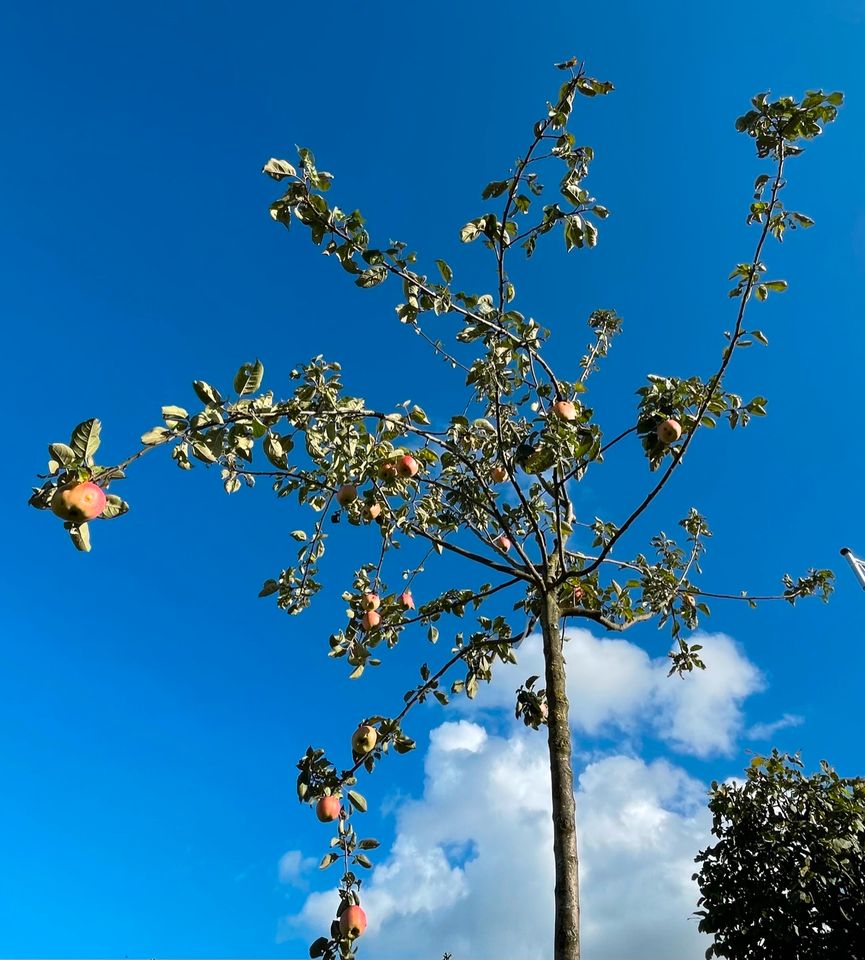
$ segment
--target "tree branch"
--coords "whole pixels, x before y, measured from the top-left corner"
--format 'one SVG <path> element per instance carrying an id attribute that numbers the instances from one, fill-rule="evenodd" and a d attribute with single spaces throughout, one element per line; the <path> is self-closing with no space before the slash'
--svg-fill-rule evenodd
<path id="1" fill-rule="evenodd" d="M 778 193 L 781 186 L 784 162 L 783 141 L 779 149 L 778 165 L 771 193 L 771 201 L 766 212 L 766 219 L 751 264 L 751 270 L 741 296 L 735 327 L 729 343 L 723 352 L 721 365 L 708 385 L 705 396 L 698 409 L 693 427 L 685 436 L 684 444 L 672 454 L 671 462 L 658 482 L 613 535 L 602 550 L 599 559 L 582 573 L 591 573 L 610 552 L 618 541 L 661 491 L 682 459 L 698 429 L 709 403 L 729 364 L 738 340 L 742 333 L 742 325 L 747 304 L 753 287 L 762 250 L 768 233 L 772 214 L 776 205 Z"/>

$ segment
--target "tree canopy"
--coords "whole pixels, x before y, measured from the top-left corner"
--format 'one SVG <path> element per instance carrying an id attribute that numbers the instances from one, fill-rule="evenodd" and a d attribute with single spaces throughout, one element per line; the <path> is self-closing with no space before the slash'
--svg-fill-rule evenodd
<path id="1" fill-rule="evenodd" d="M 701 893 L 699 930 L 714 935 L 715 943 L 706 951 L 706 957 L 725 957 L 734 960 L 821 960 L 832 957 L 861 960 L 865 951 L 865 778 L 841 778 L 825 760 L 820 762 L 820 771 L 809 776 L 803 775 L 801 758 L 773 751 L 769 757 L 754 756 L 744 782 L 712 783 L 710 806 L 713 816 L 712 832 L 719 840 L 696 857 L 702 865 L 697 878 Z"/>

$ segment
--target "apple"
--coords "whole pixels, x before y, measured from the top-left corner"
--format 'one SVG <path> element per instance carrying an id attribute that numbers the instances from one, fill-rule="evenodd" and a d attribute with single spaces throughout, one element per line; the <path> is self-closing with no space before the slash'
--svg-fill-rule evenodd
<path id="1" fill-rule="evenodd" d="M 503 552 L 508 552 L 512 545 L 510 539 L 504 534 L 500 534 L 493 542 L 496 547 Z"/>
<path id="2" fill-rule="evenodd" d="M 570 401 L 560 399 L 555 402 L 552 407 L 552 411 L 557 418 L 564 421 L 569 422 L 576 420 L 577 416 L 577 412 L 574 404 Z"/>
<path id="3" fill-rule="evenodd" d="M 669 444 L 674 442 L 679 439 L 682 433 L 682 428 L 680 424 L 677 420 L 671 418 L 666 420 L 659 424 L 656 429 L 657 435 L 662 443 Z"/>
<path id="4" fill-rule="evenodd" d="M 393 461 L 387 461 L 379 465 L 378 471 L 378 475 L 381 480 L 386 481 L 392 480 L 396 478 L 398 474 L 397 469 L 397 464 Z"/>
<path id="5" fill-rule="evenodd" d="M 378 609 L 380 605 L 380 598 L 378 594 L 373 592 L 368 592 L 364 594 L 361 603 L 363 609 L 367 611 L 374 611 Z"/>
<path id="6" fill-rule="evenodd" d="M 495 465 L 490 472 L 490 477 L 493 483 L 501 483 L 506 481 L 510 477 L 506 469 L 503 465 Z"/>
<path id="7" fill-rule="evenodd" d="M 406 455 L 399 458 L 396 462 L 396 467 L 397 473 L 401 478 L 406 479 L 414 477 L 419 471 L 419 465 L 413 456 Z"/>
<path id="8" fill-rule="evenodd" d="M 341 807 L 341 803 L 339 795 L 328 795 L 320 798 L 316 806 L 316 816 L 320 822 L 331 822 L 339 818 Z"/>
<path id="9" fill-rule="evenodd" d="M 339 926 L 341 935 L 349 939 L 355 939 L 362 935 L 367 925 L 367 920 L 364 910 L 358 905 L 351 905 L 339 916 Z"/>
<path id="10" fill-rule="evenodd" d="M 376 520 L 381 513 L 382 508 L 380 503 L 374 501 L 374 503 L 366 505 L 363 510 L 364 517 L 368 520 Z"/>
<path id="11" fill-rule="evenodd" d="M 583 599 L 584 593 L 583 588 L 579 585 L 573 586 L 573 591 L 572 595 L 574 603 L 578 603 Z"/>
<path id="12" fill-rule="evenodd" d="M 357 499 L 358 495 L 356 486 L 352 484 L 343 484 L 336 493 L 336 499 L 340 506 L 344 507 Z"/>
<path id="13" fill-rule="evenodd" d="M 399 601 L 404 608 L 409 609 L 415 609 L 415 603 L 411 591 L 407 589 L 400 596 Z"/>
<path id="14" fill-rule="evenodd" d="M 376 728 L 366 724 L 362 724 L 357 729 L 352 736 L 351 743 L 353 751 L 357 754 L 362 755 L 366 754 L 372 751 L 377 741 L 378 735 Z"/>
<path id="15" fill-rule="evenodd" d="M 362 619 L 362 629 L 365 631 L 369 631 L 378 627 L 381 621 L 381 616 L 375 610 L 369 609 L 364 615 Z"/>
<path id="16" fill-rule="evenodd" d="M 74 482 L 58 487 L 51 501 L 51 508 L 54 514 L 66 521 L 78 524 L 97 518 L 103 513 L 106 503 L 106 494 L 96 483 L 89 481 L 84 483 Z"/>

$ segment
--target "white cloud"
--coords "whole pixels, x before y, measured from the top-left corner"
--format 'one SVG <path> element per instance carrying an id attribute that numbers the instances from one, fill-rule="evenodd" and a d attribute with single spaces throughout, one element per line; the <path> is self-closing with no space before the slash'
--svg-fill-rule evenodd
<path id="1" fill-rule="evenodd" d="M 787 728 L 799 726 L 804 723 L 804 717 L 795 714 L 785 713 L 780 719 L 773 722 L 767 722 L 757 723 L 750 726 L 746 732 L 747 737 L 753 740 L 760 740 L 769 741 L 779 730 Z"/>
<path id="2" fill-rule="evenodd" d="M 711 843 L 705 786 L 665 759 L 648 763 L 632 755 L 642 735 L 654 735 L 679 752 L 702 756 L 730 753 L 743 727 L 742 702 L 764 686 L 761 674 L 730 638 L 722 634 L 694 634 L 709 669 L 667 678 L 668 658 L 651 658 L 643 649 L 623 639 L 597 638 L 584 629 L 569 630 L 565 648 L 571 720 L 580 745 L 589 737 L 614 738 L 615 756 L 593 754 L 578 779 L 577 798 L 581 856 L 584 955 L 590 960 L 687 960 L 703 954 L 709 940 L 697 933 L 694 854 Z M 415 799 L 401 791 L 379 803 L 379 811 L 396 816 L 396 837 L 392 849 L 366 876 L 361 898 L 370 919 L 363 947 L 380 960 L 440 957 L 447 950 L 458 960 L 484 960 L 503 957 L 538 960 L 551 954 L 554 876 L 549 771 L 545 732 L 530 731 L 513 719 L 514 689 L 531 674 L 544 675 L 540 637 L 534 634 L 519 647 L 517 667 L 496 664 L 492 684 L 483 684 L 477 700 L 453 699 L 459 722 L 445 723 L 431 731 L 423 797 Z M 299 912 L 282 920 L 279 939 L 297 935 L 315 937 L 328 932 L 338 898 L 334 889 L 309 895 Z M 506 736 L 494 736 L 472 720 L 491 710 L 509 719 Z"/>
<path id="3" fill-rule="evenodd" d="M 586 629 L 569 629 L 565 646 L 567 685 L 572 727 L 589 736 L 633 736 L 647 731 L 667 742 L 674 750 L 703 757 L 715 753 L 730 754 L 743 725 L 741 705 L 747 696 L 764 688 L 761 673 L 728 635 L 695 633 L 690 641 L 702 643 L 707 670 L 689 673 L 683 678 L 667 676 L 670 661 L 665 657 L 653 659 L 640 647 L 623 639 L 596 638 Z M 541 676 L 536 688 L 542 686 L 544 673 L 540 635 L 534 634 L 519 646 L 517 666 L 496 664 L 490 685 L 483 685 L 476 701 L 454 700 L 456 711 L 471 716 L 488 709 L 513 709 L 515 688 L 533 673 Z"/>
<path id="4" fill-rule="evenodd" d="M 502 957 L 541 960 L 551 955 L 554 884 L 549 772 L 544 734 L 517 728 L 511 737 L 492 737 L 474 723 L 446 723 L 433 730 L 425 767 L 425 789 L 421 799 L 404 799 L 396 809 L 396 839 L 389 857 L 379 862 L 363 886 L 362 897 L 370 921 L 363 943 L 368 955 L 387 960 L 440 957 L 447 950 L 460 960 L 491 960 Z M 650 763 L 620 754 L 589 764 L 580 776 L 577 796 L 583 883 L 582 895 L 584 955 L 594 960 L 690 960 L 704 951 L 708 942 L 688 917 L 696 907 L 697 891 L 691 880 L 694 854 L 709 841 L 705 788 L 663 759 Z M 294 931 L 313 938 L 328 931 L 337 898 L 335 890 L 310 895 L 297 916 L 286 918 L 282 932 Z"/>
<path id="5" fill-rule="evenodd" d="M 693 856 L 711 842 L 705 786 L 665 760 L 648 763 L 634 757 L 614 756 L 590 765 L 581 776 L 578 803 L 581 843 L 585 865 L 583 872 L 583 934 L 586 956 L 598 960 L 688 960 L 702 955 L 711 941 L 697 932 L 697 921 L 693 916 L 699 893 L 691 877 L 697 868 Z"/>
<path id="6" fill-rule="evenodd" d="M 303 857 L 302 852 L 298 850 L 290 850 L 283 854 L 278 863 L 278 878 L 281 883 L 295 885 L 306 885 L 306 879 L 311 869 L 317 865 L 313 857 Z"/>

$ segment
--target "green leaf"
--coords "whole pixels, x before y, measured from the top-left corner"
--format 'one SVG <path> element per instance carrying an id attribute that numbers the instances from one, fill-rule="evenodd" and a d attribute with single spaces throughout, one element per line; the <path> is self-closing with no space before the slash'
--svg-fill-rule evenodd
<path id="1" fill-rule="evenodd" d="M 368 869 L 372 867 L 372 862 L 363 854 L 357 854 L 354 858 L 355 862 Z"/>
<path id="2" fill-rule="evenodd" d="M 578 216 L 570 217 L 565 226 L 564 235 L 566 249 L 567 253 L 575 247 L 581 248 L 584 244 L 583 223 L 582 219 Z"/>
<path id="3" fill-rule="evenodd" d="M 261 590 L 258 595 L 258 597 L 266 597 L 277 592 L 279 588 L 277 581 L 273 579 L 267 579 L 265 582 Z"/>
<path id="4" fill-rule="evenodd" d="M 91 546 L 89 528 L 88 523 L 83 523 L 77 526 L 69 524 L 67 528 L 71 539 L 76 549 L 82 552 L 90 552 Z"/>
<path id="5" fill-rule="evenodd" d="M 101 422 L 94 418 L 83 422 L 76 426 L 72 434 L 71 446 L 78 461 L 85 464 L 91 464 L 93 456 L 100 445 Z"/>
<path id="6" fill-rule="evenodd" d="M 751 333 L 755 340 L 756 340 L 767 347 L 769 342 L 768 340 L 763 332 L 759 330 L 752 330 Z"/>
<path id="7" fill-rule="evenodd" d="M 213 453 L 205 444 L 195 441 L 192 445 L 192 454 L 198 459 L 206 463 L 216 463 L 218 458 Z"/>
<path id="8" fill-rule="evenodd" d="M 193 382 L 193 388 L 201 401 L 206 404 L 213 404 L 218 405 L 222 403 L 222 398 L 217 389 L 205 382 L 198 379 Z"/>
<path id="9" fill-rule="evenodd" d="M 443 279 L 446 284 L 450 283 L 453 277 L 453 273 L 449 265 L 444 260 L 438 259 L 435 262 L 441 274 Z"/>
<path id="10" fill-rule="evenodd" d="M 286 161 L 272 158 L 262 167 L 262 172 L 268 175 L 277 181 L 290 177 L 296 177 L 296 171 L 294 167 Z"/>
<path id="11" fill-rule="evenodd" d="M 264 369 L 263 364 L 258 359 L 253 363 L 245 363 L 239 369 L 234 379 L 234 389 L 237 394 L 241 396 L 248 394 L 255 393 L 259 388 L 263 379 Z"/>
<path id="12" fill-rule="evenodd" d="M 269 432 L 265 437 L 263 443 L 263 448 L 266 456 L 271 463 L 276 467 L 283 469 L 287 466 L 287 454 L 290 450 L 292 446 L 292 442 L 290 438 L 283 438 Z"/>
<path id="13" fill-rule="evenodd" d="M 329 942 L 327 938 L 322 936 L 315 940 L 309 947 L 309 957 L 313 960 L 323 956 L 327 948 Z"/>
<path id="14" fill-rule="evenodd" d="M 157 426 L 141 435 L 141 442 L 148 446 L 155 445 L 163 442 L 172 436 L 172 432 L 164 427 Z"/>
<path id="15" fill-rule="evenodd" d="M 322 859 L 319 865 L 319 869 L 325 869 L 331 865 L 337 860 L 339 859 L 339 855 L 335 853 L 327 853 Z"/>
<path id="16" fill-rule="evenodd" d="M 68 466 L 73 465 L 76 461 L 76 455 L 74 450 L 69 446 L 63 443 L 53 443 L 48 445 L 49 456 L 63 466 Z"/>
<path id="17" fill-rule="evenodd" d="M 367 802 L 363 795 L 355 791 L 349 790 L 347 796 L 351 803 L 359 812 L 363 813 L 367 812 Z"/>
<path id="18" fill-rule="evenodd" d="M 184 408 L 177 406 L 162 406 L 162 415 L 168 427 L 175 429 L 185 427 L 189 414 Z"/>
<path id="19" fill-rule="evenodd" d="M 507 190 L 510 182 L 509 180 L 507 180 L 490 182 L 484 189 L 482 193 L 482 199 L 488 199 L 500 196 L 502 194 Z"/>
<path id="20" fill-rule="evenodd" d="M 358 847 L 362 850 L 369 850 L 378 848 L 380 846 L 380 842 L 378 840 L 371 838 L 367 838 L 359 841 Z"/>
<path id="21" fill-rule="evenodd" d="M 477 223 L 473 222 L 469 222 L 460 230 L 460 238 L 462 243 L 469 243 L 475 240 L 481 234 L 481 230 Z"/>
<path id="22" fill-rule="evenodd" d="M 99 519 L 104 520 L 113 519 L 128 512 L 129 506 L 122 498 L 114 494 L 107 494 L 105 507 Z"/>
<path id="23" fill-rule="evenodd" d="M 356 285 L 362 288 L 371 288 L 379 285 L 387 279 L 388 271 L 386 267 L 381 265 L 371 267 L 361 272 L 355 281 Z"/>

